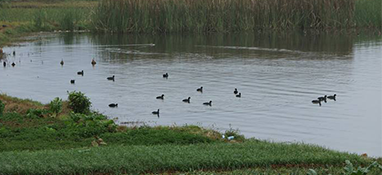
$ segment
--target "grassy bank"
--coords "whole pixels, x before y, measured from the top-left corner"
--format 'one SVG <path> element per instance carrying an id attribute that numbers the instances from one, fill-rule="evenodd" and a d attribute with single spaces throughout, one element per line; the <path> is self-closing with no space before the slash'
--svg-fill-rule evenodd
<path id="1" fill-rule="evenodd" d="M 90 112 L 86 114 L 73 113 L 72 109 L 69 108 L 71 102 L 63 101 L 59 110 L 55 113 L 53 103 L 45 105 L 31 100 L 23 100 L 2 94 L 0 97 L 0 101 L 4 106 L 3 114 L 0 114 L 0 151 L 17 151 L 26 150 L 33 151 L 37 150 L 78 148 L 87 147 L 92 147 L 95 141 L 100 138 L 108 145 L 151 145 L 172 144 L 181 145 L 199 143 L 204 143 L 225 142 L 221 138 L 221 134 L 212 130 L 208 130 L 195 126 L 171 127 L 160 127 L 162 126 L 152 127 L 145 126 L 137 127 L 129 127 L 117 126 L 112 120 L 108 120 L 106 116 L 94 112 Z"/>
<path id="2" fill-rule="evenodd" d="M 93 21 L 95 29 L 99 31 L 116 32 L 161 33 L 184 32 L 208 33 L 209 32 L 230 32 L 274 30 L 307 30 L 311 29 L 322 30 L 361 28 L 372 28 L 381 29 L 381 0 L 272 0 L 162 0 L 101 0 L 93 16 Z"/>
<path id="3" fill-rule="evenodd" d="M 62 30 L 89 30 L 91 27 L 91 22 L 89 19 L 93 8 L 99 3 L 95 1 L 51 1 L 47 2 L 43 1 L 17 2 L 13 1 L 0 1 L 0 46 L 6 45 L 16 41 L 22 37 L 20 37 L 34 32 Z"/>
<path id="4" fill-rule="evenodd" d="M 302 166 L 323 166 L 327 164 L 341 166 L 345 160 L 350 160 L 357 163 L 366 164 L 371 162 L 356 155 L 351 155 L 327 150 L 319 147 L 299 144 L 289 144 L 273 143 L 258 141 L 249 141 L 242 143 L 230 143 L 208 144 L 184 145 L 125 146 L 100 147 L 89 149 L 76 149 L 51 151 L 47 150 L 32 152 L 4 152 L 0 153 L 0 171 L 6 174 L 23 174 L 23 172 L 27 172 L 31 174 L 64 174 L 109 173 L 121 172 L 124 173 L 135 173 L 173 171 L 212 170 L 228 170 L 253 167 L 266 167 L 271 165 L 280 166 L 291 164 Z"/>

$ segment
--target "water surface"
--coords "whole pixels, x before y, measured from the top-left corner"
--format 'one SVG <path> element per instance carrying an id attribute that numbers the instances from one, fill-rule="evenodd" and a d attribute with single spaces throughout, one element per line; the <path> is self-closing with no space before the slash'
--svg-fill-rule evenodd
<path id="1" fill-rule="evenodd" d="M 24 98 L 28 98 L 47 103 L 55 97 L 67 99 L 67 91 L 82 91 L 92 100 L 93 108 L 113 118 L 118 116 L 118 122 L 134 121 L 147 123 L 153 125 L 174 125 L 194 124 L 213 128 L 223 131 L 230 128 L 237 129 L 246 136 L 275 141 L 300 142 L 316 144 L 333 149 L 355 153 L 366 153 L 373 156 L 382 156 L 381 86 L 382 40 L 380 36 L 351 36 L 344 34 L 242 34 L 220 35 L 101 35 L 79 34 L 44 34 L 35 41 L 21 44 L 21 46 L 3 48 L 7 52 L 16 51 L 16 56 L 8 56 L 7 63 L 16 62 L 16 67 L 0 67 L 0 91 L 9 95 Z M 311 103 L 312 99 L 325 95 L 337 94 L 337 100 L 324 103 L 320 106 Z M 238 98 L 232 93 L 235 87 L 242 93 L 242 98 Z M 119 103 L 119 108 L 109 108 L 108 103 Z M 183 103 L 182 99 L 191 96 L 191 104 Z M 116 82 L 106 80 L 106 77 L 116 75 Z M 151 114 L 151 112 L 160 108 L 160 117 Z M 204 87 L 204 93 L 195 92 L 200 85 Z M 93 57 L 98 62 L 94 68 L 90 63 Z M 162 94 L 166 94 L 163 101 L 154 98 Z M 205 106 L 201 103 L 212 100 L 212 106 Z M 82 70 L 86 73 L 80 77 L 75 73 Z M 162 78 L 162 74 L 169 72 L 169 79 Z M 71 79 L 77 80 L 75 85 L 70 84 Z M 59 64 L 62 58 L 65 63 L 64 67 Z"/>

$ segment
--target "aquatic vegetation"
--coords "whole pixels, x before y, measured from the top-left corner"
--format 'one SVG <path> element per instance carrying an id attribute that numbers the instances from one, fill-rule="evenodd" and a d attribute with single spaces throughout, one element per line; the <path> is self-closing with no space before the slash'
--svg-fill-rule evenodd
<path id="1" fill-rule="evenodd" d="M 285 29 L 301 30 L 316 29 L 324 30 L 331 29 L 345 29 L 355 27 L 368 27 L 370 26 L 379 27 L 378 18 L 374 19 L 370 19 L 368 23 L 356 23 L 355 16 L 368 10 L 367 4 L 374 4 L 374 9 L 381 11 L 381 7 L 376 0 L 367 1 L 363 0 L 268 0 L 176 0 L 102 0 L 97 7 L 93 16 L 93 25 L 96 31 L 120 32 L 159 33 L 184 32 L 225 32 L 248 31 L 274 30 Z M 367 19 L 362 17 L 356 17 L 357 20 Z M 356 4 L 362 6 L 357 8 Z M 361 4 L 356 1 L 363 1 Z"/>
<path id="2" fill-rule="evenodd" d="M 355 3 L 354 15 L 356 26 L 363 26 L 373 28 L 379 28 L 379 30 L 382 30 L 382 1 L 378 0 L 356 0 Z"/>

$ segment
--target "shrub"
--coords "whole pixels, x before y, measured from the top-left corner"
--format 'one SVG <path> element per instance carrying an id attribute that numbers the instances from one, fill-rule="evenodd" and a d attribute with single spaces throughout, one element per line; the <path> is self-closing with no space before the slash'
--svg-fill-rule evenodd
<path id="1" fill-rule="evenodd" d="M 62 99 L 61 99 L 57 97 L 55 99 L 50 102 L 49 107 L 50 113 L 51 111 L 54 115 L 55 116 L 61 112 L 62 110 Z"/>
<path id="2" fill-rule="evenodd" d="M 69 98 L 68 96 L 69 102 L 69 108 L 73 110 L 74 114 L 75 113 L 87 114 L 90 113 L 90 109 L 91 105 L 90 99 L 87 97 L 86 97 L 84 93 L 80 92 L 72 91 L 74 92 L 69 92 Z"/>
<path id="3" fill-rule="evenodd" d="M 73 135 L 75 135 L 83 137 L 88 138 L 88 137 L 97 136 L 104 133 L 117 131 L 116 130 L 117 126 L 113 121 L 114 120 L 108 120 L 104 115 L 95 113 L 92 113 L 88 115 L 77 113 L 71 113 L 70 115 L 71 123 L 68 123 L 68 132 L 69 132 Z"/>
<path id="4" fill-rule="evenodd" d="M 0 116 L 2 116 L 4 111 L 5 106 L 3 102 L 0 100 Z"/>

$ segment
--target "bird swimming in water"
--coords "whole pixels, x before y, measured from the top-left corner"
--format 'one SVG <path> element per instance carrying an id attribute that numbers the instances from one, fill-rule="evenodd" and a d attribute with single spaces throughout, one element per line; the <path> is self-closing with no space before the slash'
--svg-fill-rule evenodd
<path id="1" fill-rule="evenodd" d="M 159 115 L 159 110 L 160 112 L 159 108 L 157 111 L 153 111 L 152 114 L 160 116 Z"/>
<path id="2" fill-rule="evenodd" d="M 78 72 L 77 71 L 77 75 L 82 75 L 83 76 L 84 75 L 84 71 L 83 70 Z"/>
<path id="3" fill-rule="evenodd" d="M 325 97 L 318 97 L 317 99 L 321 101 L 324 101 L 326 104 L 327 100 L 327 95 L 323 96 Z"/>
<path id="4" fill-rule="evenodd" d="M 201 87 L 196 90 L 198 92 L 203 92 L 203 87 Z"/>
<path id="5" fill-rule="evenodd" d="M 188 103 L 190 103 L 190 99 L 191 97 L 186 98 L 188 99 L 184 99 L 181 101 Z"/>
<path id="6" fill-rule="evenodd" d="M 206 105 L 211 106 L 212 105 L 212 101 L 207 102 L 203 103 L 203 105 Z"/>
<path id="7" fill-rule="evenodd" d="M 236 97 L 241 98 L 241 93 L 237 94 L 239 95 L 236 95 Z"/>
<path id="8" fill-rule="evenodd" d="M 163 73 L 163 78 L 168 78 L 169 76 L 168 72 L 167 74 L 166 72 L 164 75 Z"/>
<path id="9" fill-rule="evenodd" d="M 70 80 L 71 85 L 72 84 L 75 84 L 75 80 Z"/>
<path id="10" fill-rule="evenodd" d="M 234 93 L 235 94 L 239 93 L 238 92 L 237 88 L 235 88 Z"/>
<path id="11" fill-rule="evenodd" d="M 64 61 L 62 59 L 60 63 L 62 67 L 64 65 Z"/>
<path id="12" fill-rule="evenodd" d="M 6 62 L 4 60 L 3 65 L 5 68 L 6 66 Z"/>
<path id="13" fill-rule="evenodd" d="M 91 62 L 91 63 L 93 66 L 96 65 L 96 62 L 93 58 Z"/>
<path id="14" fill-rule="evenodd" d="M 312 100 L 312 103 L 315 104 L 319 104 L 320 107 L 321 105 L 321 101 L 319 100 Z"/>
<path id="15" fill-rule="evenodd" d="M 117 102 L 116 104 L 112 103 L 108 105 L 110 106 L 108 107 L 115 108 L 113 107 L 118 107 L 118 106 Z"/>
<path id="16" fill-rule="evenodd" d="M 334 96 L 329 96 L 326 98 L 336 101 L 336 94 L 332 95 Z"/>
<path id="17" fill-rule="evenodd" d="M 115 81 L 115 75 L 111 76 L 113 77 L 107 77 L 107 80 L 110 80 Z"/>
<path id="18" fill-rule="evenodd" d="M 160 95 L 162 96 L 157 96 L 156 99 L 160 99 L 163 100 L 164 98 L 164 94 Z"/>
<path id="19" fill-rule="evenodd" d="M 10 65 L 13 67 L 16 65 L 14 62 Z"/>

